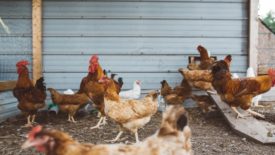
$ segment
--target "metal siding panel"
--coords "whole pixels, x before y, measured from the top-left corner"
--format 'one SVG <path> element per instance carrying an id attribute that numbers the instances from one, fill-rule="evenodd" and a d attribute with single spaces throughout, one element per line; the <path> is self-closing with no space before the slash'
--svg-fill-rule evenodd
<path id="1" fill-rule="evenodd" d="M 31 36 L 31 27 L 32 29 L 31 24 L 31 19 L 2 19 L 4 23 L 8 26 L 11 34 L 9 34 L 7 35 L 3 28 L 2 29 L 2 25 L 0 25 L 0 36 L 8 36 L 12 35 L 15 36 L 20 36 L 18 37 L 25 35 L 23 36 L 29 35 L 27 36 Z M 1 6 L 0 8 L 1 10 Z"/>
<path id="2" fill-rule="evenodd" d="M 1 46 L 0 51 L 0 55 L 7 54 L 13 55 L 26 54 L 32 54 L 32 46 L 31 37 L 16 37 L 4 36 L 0 36 L 0 44 Z"/>
<path id="3" fill-rule="evenodd" d="M 137 1 L 79 1 L 75 0 L 67 1 L 46 1 L 44 3 L 43 21 L 44 25 L 44 44 L 43 48 L 44 54 L 44 74 L 46 81 L 48 87 L 54 87 L 58 89 L 78 89 L 81 79 L 87 75 L 88 60 L 91 54 L 99 54 L 101 66 L 106 69 L 116 73 L 126 81 L 123 89 L 130 89 L 134 80 L 139 79 L 143 81 L 143 90 L 154 89 L 160 88 L 160 81 L 164 79 L 168 80 L 173 86 L 179 83 L 182 78 L 176 69 L 187 66 L 187 55 L 198 55 L 196 49 L 197 45 L 201 44 L 208 48 L 212 55 L 217 55 L 220 60 L 227 54 L 232 54 L 233 58 L 232 71 L 243 74 L 247 66 L 247 13 L 246 9 L 247 5 L 244 1 L 215 1 L 211 0 L 207 1 Z"/>
<path id="4" fill-rule="evenodd" d="M 1 18 L 30 18 L 31 16 L 31 0 L 5 0 L 1 0 L 0 3 L 0 12 Z"/>
<path id="5" fill-rule="evenodd" d="M 196 49 L 197 45 L 201 44 L 208 48 L 212 55 L 219 54 L 223 54 L 226 52 L 238 55 L 238 54 L 247 55 L 247 39 L 245 38 L 192 38 L 154 37 L 44 37 L 43 53 L 47 55 L 64 54 L 68 54 L 81 55 L 85 54 L 88 55 L 97 53 L 104 54 L 118 54 L 122 55 L 127 54 L 127 55 L 138 54 L 153 54 L 157 55 L 162 54 L 180 54 L 184 55 L 191 54 L 198 54 L 198 51 Z"/>
<path id="6" fill-rule="evenodd" d="M 246 19 L 246 5 L 243 3 L 205 3 L 183 2 L 171 2 L 173 3 L 165 2 L 118 2 L 112 1 L 108 2 L 76 1 L 57 1 L 53 2 L 49 1 L 44 1 L 44 7 L 45 5 L 43 16 L 45 18 L 174 18 L 203 19 L 201 18 L 210 19 Z"/>
<path id="7" fill-rule="evenodd" d="M 1 92 L 0 95 L 0 122 L 3 121 L 9 117 L 13 116 L 19 113 L 19 110 L 17 108 L 17 102 L 16 98 L 13 97 L 12 91 L 4 91 L 6 92 Z"/>
<path id="8" fill-rule="evenodd" d="M 145 36 L 150 36 L 159 37 L 163 36 L 176 37 L 217 37 L 247 37 L 247 24 L 240 20 L 230 21 L 232 20 L 226 20 L 222 22 L 217 20 L 138 20 L 125 20 L 104 19 L 106 20 L 98 19 L 68 19 L 64 20 L 56 19 L 47 19 L 43 21 L 45 25 L 44 30 L 44 36 L 112 36 L 138 36 L 136 37 Z"/>

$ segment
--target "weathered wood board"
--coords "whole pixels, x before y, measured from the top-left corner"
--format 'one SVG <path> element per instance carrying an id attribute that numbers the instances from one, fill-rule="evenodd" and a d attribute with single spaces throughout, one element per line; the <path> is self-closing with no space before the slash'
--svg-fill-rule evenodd
<path id="1" fill-rule="evenodd" d="M 218 95 L 209 94 L 223 114 L 228 122 L 232 128 L 232 129 L 241 134 L 249 138 L 257 141 L 264 144 L 275 144 L 275 136 L 271 137 L 268 136 L 268 132 L 272 132 L 275 131 L 275 124 L 272 124 L 263 120 L 259 120 L 248 114 L 249 113 L 238 108 L 238 112 L 239 111 L 247 117 L 243 118 L 240 118 L 236 119 L 237 114 L 234 112 L 232 110 L 227 104 L 222 101 Z"/>

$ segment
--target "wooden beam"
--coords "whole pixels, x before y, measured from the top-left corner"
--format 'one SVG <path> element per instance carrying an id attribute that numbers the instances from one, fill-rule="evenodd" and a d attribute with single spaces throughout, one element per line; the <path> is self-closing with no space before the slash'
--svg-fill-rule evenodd
<path id="1" fill-rule="evenodd" d="M 249 54 L 249 60 L 248 62 L 250 67 L 253 67 L 256 75 L 258 72 L 258 52 L 257 48 L 258 44 L 258 8 L 259 0 L 249 0 L 249 48 L 248 46 Z"/>
<path id="2" fill-rule="evenodd" d="M 33 59 L 33 80 L 34 82 L 42 76 L 42 0 L 32 0 L 32 41 Z"/>
<path id="3" fill-rule="evenodd" d="M 15 87 L 16 83 L 16 81 L 0 81 L 0 91 L 4 91 L 11 90 Z"/>

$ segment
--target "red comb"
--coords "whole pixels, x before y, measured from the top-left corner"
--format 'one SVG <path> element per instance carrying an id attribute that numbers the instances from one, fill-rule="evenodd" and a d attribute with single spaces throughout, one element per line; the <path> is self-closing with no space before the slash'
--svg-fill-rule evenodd
<path id="1" fill-rule="evenodd" d="M 90 59 L 90 63 L 91 63 L 98 60 L 98 56 L 97 55 L 93 55 Z"/>
<path id="2" fill-rule="evenodd" d="M 40 125 L 36 125 L 38 126 L 33 127 L 31 131 L 29 132 L 28 137 L 30 139 L 34 139 L 36 134 L 41 131 L 43 127 Z"/>
<path id="3" fill-rule="evenodd" d="M 16 65 L 17 67 L 29 65 L 29 62 L 26 60 L 21 60 L 17 62 Z"/>

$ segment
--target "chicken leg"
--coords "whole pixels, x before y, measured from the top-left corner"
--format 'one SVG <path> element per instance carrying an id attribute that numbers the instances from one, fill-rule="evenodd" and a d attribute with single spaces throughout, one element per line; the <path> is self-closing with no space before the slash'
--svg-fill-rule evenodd
<path id="1" fill-rule="evenodd" d="M 245 116 L 238 111 L 236 107 L 231 107 L 232 110 L 237 113 L 237 119 L 240 118 L 244 118 Z"/>
<path id="2" fill-rule="evenodd" d="M 116 137 L 114 139 L 110 140 L 106 140 L 104 141 L 113 143 L 119 140 L 119 139 L 123 133 L 123 131 L 121 129 L 120 131 Z"/>
<path id="3" fill-rule="evenodd" d="M 28 115 L 27 118 L 27 124 L 26 124 L 23 126 L 21 127 L 32 127 L 31 119 L 31 115 Z"/>
<path id="4" fill-rule="evenodd" d="M 135 132 L 136 143 L 137 143 L 141 142 L 139 140 L 138 131 Z"/>
<path id="5" fill-rule="evenodd" d="M 71 120 L 73 123 L 77 123 L 76 122 L 74 118 L 74 116 L 71 116 Z"/>
<path id="6" fill-rule="evenodd" d="M 67 121 L 71 122 L 71 118 L 69 113 L 68 115 L 68 120 Z"/>
<path id="7" fill-rule="evenodd" d="M 100 118 L 96 126 L 91 127 L 90 129 L 93 129 L 100 128 L 100 126 L 102 123 L 100 122 L 104 121 L 104 117 L 100 117 Z"/>
<path id="8" fill-rule="evenodd" d="M 31 116 L 31 123 L 37 123 L 35 121 L 36 115 L 35 114 Z"/>

